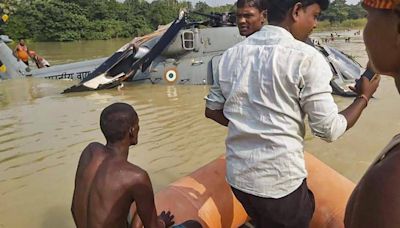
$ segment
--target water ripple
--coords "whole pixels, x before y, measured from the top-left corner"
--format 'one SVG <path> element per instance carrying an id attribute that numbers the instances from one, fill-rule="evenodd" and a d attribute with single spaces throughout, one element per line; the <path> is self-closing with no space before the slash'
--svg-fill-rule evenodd
<path id="1" fill-rule="evenodd" d="M 37 132 L 32 134 L 21 136 L 15 136 L 12 138 L 1 141 L 0 140 L 0 144 L 6 144 L 4 143 L 12 142 L 16 140 L 20 141 L 21 140 L 31 138 L 35 136 L 41 135 L 44 133 L 42 132 Z"/>
<path id="2" fill-rule="evenodd" d="M 16 159 L 25 157 L 30 155 L 35 154 L 42 152 L 43 151 L 34 151 L 32 152 L 18 153 L 6 158 L 2 160 L 0 160 L 0 164 L 11 161 Z M 27 162 L 24 164 L 29 164 L 32 162 Z M 9 168 L 5 169 L 5 170 L 9 170 L 7 169 Z"/>
<path id="3" fill-rule="evenodd" d="M 15 147 L 13 146 L 7 148 L 1 149 L 0 148 L 0 153 L 8 151 L 15 149 Z M 0 162 L 1 164 L 1 160 Z"/>

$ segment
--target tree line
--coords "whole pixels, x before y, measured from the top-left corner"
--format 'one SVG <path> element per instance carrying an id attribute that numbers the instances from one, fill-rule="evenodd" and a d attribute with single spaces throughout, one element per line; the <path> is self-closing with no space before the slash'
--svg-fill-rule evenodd
<path id="1" fill-rule="evenodd" d="M 362 7 L 361 2 L 355 5 L 348 5 L 346 4 L 346 0 L 336 0 L 332 1 L 329 7 L 326 11 L 323 11 L 321 15 L 320 20 L 324 21 L 325 20 L 329 21 L 331 24 L 340 23 L 341 23 L 346 20 L 355 20 L 357 19 L 366 18 L 367 14 L 366 9 L 365 11 Z"/>
<path id="2" fill-rule="evenodd" d="M 107 39 L 123 37 L 133 37 L 143 35 L 155 30 L 160 25 L 167 24 L 177 17 L 179 10 L 184 9 L 193 10 L 205 13 L 216 12 L 231 12 L 235 10 L 234 5 L 228 5 L 217 7 L 212 7 L 204 2 L 199 2 L 194 5 L 190 1 L 167 0 L 157 0 L 150 2 L 143 0 L 126 0 L 122 2 L 115 0 L 3 0 L 0 4 L 1 13 L 6 13 L 10 15 L 9 22 L 1 27 L 2 31 L 14 39 L 23 38 L 38 41 L 65 41 L 84 40 Z M 340 22 L 347 19 L 355 19 L 365 17 L 365 13 L 360 4 L 353 6 L 346 5 L 345 0 L 334 0 L 329 9 L 322 14 L 321 19 L 329 20 L 331 23 Z"/>

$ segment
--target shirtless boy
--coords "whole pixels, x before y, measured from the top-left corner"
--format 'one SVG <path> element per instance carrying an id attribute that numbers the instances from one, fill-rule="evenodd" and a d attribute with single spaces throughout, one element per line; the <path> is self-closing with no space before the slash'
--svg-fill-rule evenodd
<path id="1" fill-rule="evenodd" d="M 99 143 L 91 143 L 84 150 L 80 158 L 76 174 L 75 187 L 71 208 L 75 223 L 78 228 L 107 227 L 117 228 L 129 226 L 127 219 L 132 202 L 136 202 L 137 211 L 144 227 L 159 228 L 170 227 L 173 223 L 173 215 L 169 212 L 163 212 L 157 217 L 152 186 L 148 173 L 139 167 L 127 161 L 130 146 L 138 144 L 139 120 L 137 114 L 131 105 L 123 103 L 115 103 L 105 108 L 101 114 L 100 121 L 100 126 L 107 142 L 105 146 Z M 191 221 L 190 220 L 189 225 L 195 225 L 192 227 L 202 227 Z"/>

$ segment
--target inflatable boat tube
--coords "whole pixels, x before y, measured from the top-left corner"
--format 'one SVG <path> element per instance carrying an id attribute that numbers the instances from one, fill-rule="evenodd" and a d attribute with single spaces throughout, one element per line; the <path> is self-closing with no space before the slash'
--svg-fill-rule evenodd
<path id="1" fill-rule="evenodd" d="M 249 218 L 241 205 L 236 199 L 231 191 L 230 187 L 225 180 L 225 159 L 222 157 L 213 161 L 189 175 L 178 180 L 156 194 L 155 199 L 157 209 L 159 213 L 164 210 L 170 210 L 175 216 L 175 223 L 178 224 L 186 220 L 198 220 L 204 227 L 217 228 L 236 228 L 242 226 Z M 344 213 L 347 201 L 354 187 L 353 183 L 319 160 L 307 152 L 305 155 L 306 164 L 309 175 L 307 182 L 309 187 L 314 193 L 316 204 L 316 209 L 310 227 L 313 228 L 343 228 Z M 134 214 L 133 223 L 133 227 L 140 227 L 140 221 L 133 207 L 132 212 Z"/>

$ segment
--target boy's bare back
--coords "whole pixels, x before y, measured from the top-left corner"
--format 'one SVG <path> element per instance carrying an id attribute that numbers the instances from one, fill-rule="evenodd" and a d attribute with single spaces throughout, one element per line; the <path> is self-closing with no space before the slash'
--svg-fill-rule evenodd
<path id="1" fill-rule="evenodd" d="M 135 200 L 137 211 L 145 227 L 163 227 L 173 225 L 173 216 L 169 213 L 163 213 L 158 217 L 155 207 L 153 189 L 147 172 L 127 161 L 130 146 L 136 145 L 138 141 L 139 123 L 138 117 L 132 106 L 122 103 L 115 103 L 104 109 L 100 118 L 100 127 L 107 141 L 106 146 L 99 143 L 91 143 L 83 151 L 78 165 L 75 182 L 75 188 L 73 197 L 72 208 L 71 208 L 75 223 L 78 228 L 107 227 L 127 227 L 128 223 L 127 219 L 131 205 Z"/>
<path id="2" fill-rule="evenodd" d="M 75 186 L 71 208 L 75 223 L 78 228 L 98 228 L 96 227 L 113 228 L 128 227 L 128 217 L 132 203 L 136 202 L 136 209 L 142 223 L 145 228 L 160 228 L 169 227 L 174 224 L 173 220 L 174 216 L 169 212 L 163 211 L 158 217 L 154 200 L 154 194 L 149 176 L 146 171 L 135 165 L 128 162 L 129 147 L 138 143 L 139 121 L 137 114 L 131 105 L 123 103 L 115 103 L 105 108 L 102 112 L 100 119 L 100 127 L 107 141 L 106 146 L 99 143 L 92 143 L 87 146 L 82 153 L 78 165 L 75 182 Z M 201 228 L 201 224 L 196 221 L 188 220 L 179 227 L 196 228 Z"/>
<path id="3" fill-rule="evenodd" d="M 78 227 L 127 227 L 127 220 L 130 207 L 136 197 L 140 204 L 147 202 L 154 202 L 153 191 L 147 172 L 140 168 L 115 155 L 104 146 L 97 143 L 91 143 L 84 151 L 79 162 L 76 178 L 76 184 L 73 201 L 72 208 L 75 221 Z M 149 205 L 144 207 L 139 207 L 141 210 L 137 212 L 142 215 L 141 218 L 150 222 L 156 214 L 155 208 Z M 153 210 L 154 209 L 153 213 L 147 213 Z"/>

